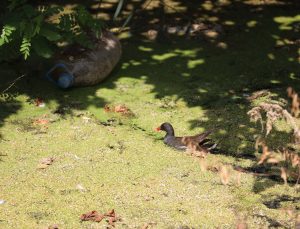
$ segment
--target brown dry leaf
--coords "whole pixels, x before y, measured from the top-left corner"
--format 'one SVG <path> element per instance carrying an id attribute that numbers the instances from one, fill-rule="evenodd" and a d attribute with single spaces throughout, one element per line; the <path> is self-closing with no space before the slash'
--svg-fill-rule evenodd
<path id="1" fill-rule="evenodd" d="M 270 94 L 270 91 L 268 90 L 259 90 L 261 91 L 257 91 L 253 93 L 252 94 L 252 95 L 247 98 L 247 100 L 252 101 L 258 98 L 266 96 Z"/>
<path id="2" fill-rule="evenodd" d="M 245 229 L 249 228 L 247 226 L 246 220 L 246 217 L 241 215 L 239 212 L 235 212 L 236 216 L 237 214 L 236 229 Z"/>
<path id="3" fill-rule="evenodd" d="M 287 93 L 289 98 L 293 98 L 294 93 L 295 93 L 292 87 L 288 87 L 287 89 Z"/>
<path id="4" fill-rule="evenodd" d="M 34 102 L 36 106 L 40 107 L 44 107 L 45 105 L 44 101 L 40 98 L 37 98 L 37 100 L 36 98 Z"/>
<path id="5" fill-rule="evenodd" d="M 47 228 L 50 229 L 59 229 L 59 226 L 56 224 L 52 224 L 54 225 L 51 225 Z"/>
<path id="6" fill-rule="evenodd" d="M 291 218 L 293 218 L 295 216 L 295 212 L 294 209 L 290 208 L 282 208 L 284 209 L 280 209 L 285 213 Z"/>
<path id="7" fill-rule="evenodd" d="M 297 118 L 299 115 L 300 111 L 299 109 L 300 105 L 298 95 L 299 94 L 295 93 L 294 94 L 292 98 L 292 102 L 291 113 L 293 116 Z"/>
<path id="8" fill-rule="evenodd" d="M 296 214 L 298 215 L 295 217 L 295 229 L 300 229 L 300 214 Z"/>
<path id="9" fill-rule="evenodd" d="M 267 163 L 274 164 L 278 164 L 281 160 L 275 157 L 269 157 L 266 161 Z"/>
<path id="10" fill-rule="evenodd" d="M 248 228 L 246 222 L 242 221 L 238 221 L 237 226 L 236 224 L 236 229 L 247 229 Z"/>
<path id="11" fill-rule="evenodd" d="M 114 111 L 118 113 L 125 113 L 129 112 L 129 109 L 124 105 L 118 105 L 114 107 Z"/>
<path id="12" fill-rule="evenodd" d="M 108 104 L 107 103 L 104 107 L 105 112 L 110 112 L 111 110 Z"/>
<path id="13" fill-rule="evenodd" d="M 208 165 L 207 170 L 215 173 L 219 172 L 219 167 L 216 165 L 212 165 L 214 166 L 209 166 Z"/>
<path id="14" fill-rule="evenodd" d="M 150 224 L 146 223 L 140 228 L 143 229 L 148 229 L 149 225 Z"/>
<path id="15" fill-rule="evenodd" d="M 242 173 L 239 171 L 237 171 L 236 174 L 235 178 L 236 182 L 236 183 L 239 187 L 241 184 L 241 177 Z"/>
<path id="16" fill-rule="evenodd" d="M 281 177 L 284 181 L 285 185 L 287 185 L 287 180 L 288 174 L 287 173 L 287 169 L 283 167 L 279 168 L 281 169 Z"/>
<path id="17" fill-rule="evenodd" d="M 199 162 L 200 164 L 200 168 L 202 172 L 208 171 L 207 170 L 207 163 L 205 158 L 200 158 Z"/>
<path id="18" fill-rule="evenodd" d="M 104 108 L 105 112 L 112 112 L 119 113 L 123 115 L 130 116 L 134 116 L 134 114 L 129 108 L 124 105 L 122 105 L 110 106 L 106 104 Z"/>
<path id="19" fill-rule="evenodd" d="M 219 170 L 219 174 L 222 184 L 225 185 L 229 184 L 230 180 L 230 172 L 227 166 L 221 165 Z"/>
<path id="20" fill-rule="evenodd" d="M 94 211 L 89 212 L 85 214 L 82 214 L 80 217 L 81 220 L 84 221 L 90 221 L 101 222 L 105 217 L 105 215 L 101 214 L 94 210 Z"/>
<path id="21" fill-rule="evenodd" d="M 49 120 L 43 119 L 36 119 L 38 120 L 34 120 L 33 123 L 35 125 L 45 125 L 49 123 Z"/>
<path id="22" fill-rule="evenodd" d="M 291 162 L 293 167 L 296 167 L 298 165 L 299 167 L 300 163 L 300 158 L 296 153 L 292 153 L 291 158 Z"/>
<path id="23" fill-rule="evenodd" d="M 255 145 L 255 149 L 258 150 L 259 146 L 264 146 L 265 144 L 265 140 L 260 136 L 256 138 Z"/>
<path id="24" fill-rule="evenodd" d="M 263 152 L 260 159 L 258 163 L 259 165 L 263 163 L 264 163 L 264 162 L 271 154 L 272 153 L 268 150 L 268 146 L 264 145 L 262 146 Z"/>
<path id="25" fill-rule="evenodd" d="M 51 157 L 47 157 L 49 158 L 45 158 L 41 159 L 41 160 L 38 166 L 36 167 L 39 169 L 45 169 L 54 162 L 55 158 Z"/>

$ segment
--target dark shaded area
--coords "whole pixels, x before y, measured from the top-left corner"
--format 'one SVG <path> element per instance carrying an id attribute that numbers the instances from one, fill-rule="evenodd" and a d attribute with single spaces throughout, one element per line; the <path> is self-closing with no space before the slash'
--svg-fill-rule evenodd
<path id="1" fill-rule="evenodd" d="M 190 1 L 178 0 L 173 2 L 175 6 L 170 7 L 167 1 L 155 1 L 157 6 L 144 9 L 141 3 L 127 3 L 123 12 L 123 18 L 118 22 L 107 21 L 108 25 L 121 25 L 126 19 L 126 14 L 130 13 L 132 9 L 136 9 L 129 31 L 133 36 L 122 40 L 124 56 L 119 64 L 137 61 L 142 65 L 129 64 L 127 68 L 122 70 L 123 74 L 135 78 L 146 76 L 146 83 L 154 87 L 152 91 L 156 93 L 157 98 L 163 100 L 171 96 L 177 95 L 177 101 L 182 100 L 187 103 L 189 107 L 201 107 L 206 109 L 206 119 L 192 119 L 188 117 L 183 121 L 190 123 L 190 129 L 201 127 L 207 129 L 216 128 L 220 131 L 215 134 L 214 138 L 223 140 L 221 146 L 223 150 L 227 155 L 253 158 L 254 135 L 259 133 L 259 127 L 249 123 L 249 118 L 246 114 L 250 106 L 244 95 L 262 89 L 269 89 L 283 96 L 287 87 L 291 85 L 300 92 L 299 47 L 296 42 L 279 46 L 278 42 L 286 40 L 295 41 L 299 38 L 299 21 L 289 24 L 290 30 L 283 30 L 284 22 L 276 22 L 275 18 L 294 17 L 299 14 L 300 5 L 298 1 L 285 0 L 283 4 L 268 4 L 267 0 L 257 5 L 246 4 L 246 1 L 228 1 L 227 5 L 216 1 Z M 96 96 L 96 91 L 100 88 L 115 88 L 119 69 L 115 69 L 110 78 L 100 85 L 63 91 L 59 89 L 37 76 L 42 76 L 49 63 L 45 63 L 42 71 L 35 72 L 36 63 L 43 60 L 37 59 L 25 66 L 21 66 L 18 72 L 14 72 L 15 64 L 6 64 L 1 67 L 1 92 L 9 86 L 14 77 L 18 77 L 25 68 L 29 76 L 17 82 L 0 104 L 0 128 L 7 117 L 21 109 L 21 105 L 14 97 L 19 94 L 24 94 L 33 99 L 41 97 L 46 101 L 56 100 L 60 105 L 52 111 L 63 114 L 67 112 L 72 113 L 72 104 L 80 100 L 80 105 L 75 108 L 84 110 L 91 105 L 102 109 L 106 101 Z M 108 7 L 102 8 L 104 0 L 99 7 L 89 9 L 94 13 L 108 13 L 111 20 L 117 3 L 107 3 Z M 265 182 L 266 179 L 258 179 L 253 188 L 256 193 L 262 191 L 261 187 L 267 188 L 273 182 Z M 192 24 L 202 24 L 206 26 L 205 31 L 199 31 L 190 36 L 186 32 Z M 168 33 L 169 27 L 174 27 L 183 32 L 182 36 Z M 194 49 L 195 53 L 193 57 L 184 54 L 184 50 Z M 149 40 L 151 30 L 158 34 L 153 42 Z M 100 1 L 86 1 L 85 4 L 92 6 Z M 80 1 L 59 1 L 60 4 L 71 2 L 75 4 Z M 276 142 L 276 136 L 271 133 L 270 140 Z M 146 47 L 151 51 L 141 51 L 140 46 Z M 109 119 L 102 125 L 112 125 Z M 279 226 L 277 222 L 269 222 L 273 224 Z M 255 131 L 248 128 L 254 127 Z M 58 1 L 50 1 L 57 4 Z"/>
<path id="2" fill-rule="evenodd" d="M 286 195 L 281 195 L 283 196 L 278 196 L 271 200 L 265 201 L 262 203 L 265 204 L 268 208 L 273 209 L 277 209 L 281 208 L 283 203 L 288 202 L 294 203 L 299 203 L 300 199 L 300 197 L 293 197 Z M 299 207 L 296 206 L 296 210 L 300 210 Z"/>

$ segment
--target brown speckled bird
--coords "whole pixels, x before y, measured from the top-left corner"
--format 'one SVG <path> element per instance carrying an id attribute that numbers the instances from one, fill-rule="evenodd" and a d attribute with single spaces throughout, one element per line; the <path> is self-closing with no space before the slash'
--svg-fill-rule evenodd
<path id="1" fill-rule="evenodd" d="M 188 149 L 201 152 L 208 153 L 209 151 L 210 150 L 215 148 L 217 144 L 211 144 L 211 140 L 206 138 L 212 133 L 212 130 L 203 132 L 203 133 L 192 136 L 190 136 L 176 137 L 175 135 L 173 126 L 169 123 L 165 122 L 158 127 L 157 126 L 156 131 L 165 131 L 166 133 L 165 137 L 164 138 L 164 142 L 165 144 L 178 150 L 188 150 Z"/>

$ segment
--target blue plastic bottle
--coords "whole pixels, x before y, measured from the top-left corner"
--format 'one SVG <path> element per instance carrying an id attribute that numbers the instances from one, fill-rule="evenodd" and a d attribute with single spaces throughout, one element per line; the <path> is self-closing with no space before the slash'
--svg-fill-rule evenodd
<path id="1" fill-rule="evenodd" d="M 74 78 L 73 74 L 69 71 L 66 65 L 62 63 L 57 63 L 59 64 L 55 64 L 46 74 L 45 77 L 51 82 L 55 84 L 59 87 L 65 89 L 72 87 L 74 83 Z"/>

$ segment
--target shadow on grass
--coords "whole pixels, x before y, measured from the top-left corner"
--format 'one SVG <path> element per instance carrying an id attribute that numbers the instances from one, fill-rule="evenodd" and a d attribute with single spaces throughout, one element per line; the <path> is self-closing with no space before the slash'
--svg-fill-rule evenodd
<path id="1" fill-rule="evenodd" d="M 250 3 L 255 1 L 226 1 L 222 4 L 214 1 L 177 1 L 153 1 L 153 6 L 136 13 L 132 20 L 131 37 L 122 40 L 124 54 L 118 68 L 114 70 L 110 78 L 101 84 L 91 87 L 73 89 L 65 91 L 59 90 L 40 78 L 32 74 L 16 83 L 14 87 L 10 90 L 7 98 L 1 100 L 0 109 L 0 127 L 4 123 L 6 118 L 22 109 L 22 104 L 15 99 L 15 95 L 26 95 L 33 99 L 41 97 L 47 102 L 55 101 L 59 104 L 57 110 L 61 110 L 73 103 L 79 101 L 76 108 L 83 110 L 91 106 L 102 109 L 108 101 L 96 95 L 96 91 L 100 88 L 114 89 L 120 72 L 125 76 L 138 79 L 143 77 L 147 85 L 152 85 L 157 98 L 162 100 L 175 97 L 175 102 L 182 100 L 190 107 L 200 107 L 205 110 L 206 118 L 200 118 L 185 117 L 184 122 L 190 123 L 190 130 L 201 126 L 206 129 L 217 128 L 215 139 L 223 139 L 221 146 L 229 155 L 240 157 L 253 155 L 254 135 L 259 133 L 259 128 L 250 123 L 247 114 L 249 105 L 245 97 L 252 92 L 261 89 L 272 89 L 284 94 L 287 86 L 292 85 L 299 90 L 299 58 L 297 42 L 300 22 L 298 15 L 300 5 L 293 1 L 275 4 L 262 3 L 258 4 Z M 195 22 L 206 25 L 206 29 L 191 37 L 171 35 L 165 31 L 168 26 L 176 26 L 181 27 Z M 1 92 L 12 79 L 11 75 L 18 75 L 10 72 L 13 65 L 6 65 L 2 70 Z M 158 33 L 156 41 L 148 41 L 149 30 L 154 30 Z M 130 12 L 127 8 L 142 8 L 138 3 L 129 3 L 124 10 L 125 14 Z M 110 7 L 102 9 L 111 17 L 112 10 L 116 7 L 116 3 L 111 3 Z M 95 0 L 90 4 L 97 4 Z"/>

